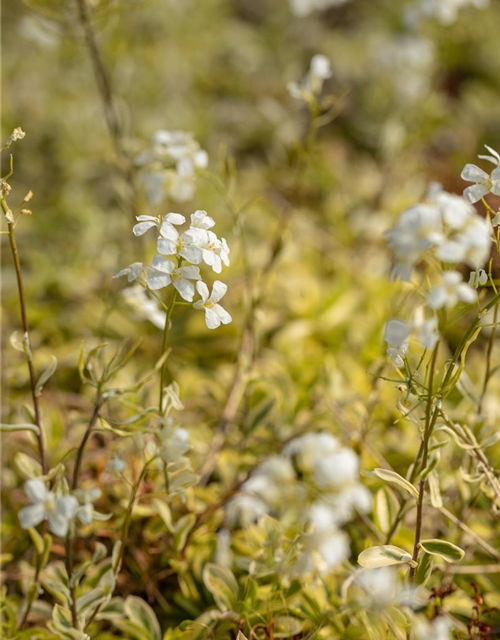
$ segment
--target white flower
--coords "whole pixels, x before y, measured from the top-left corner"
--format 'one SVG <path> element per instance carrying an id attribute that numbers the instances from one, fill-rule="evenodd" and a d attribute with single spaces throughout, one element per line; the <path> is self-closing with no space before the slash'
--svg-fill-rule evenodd
<path id="1" fill-rule="evenodd" d="M 459 232 L 452 235 L 437 248 L 436 255 L 442 261 L 448 263 L 455 263 L 465 262 L 471 267 L 476 269 L 484 265 L 490 255 L 491 247 L 491 241 L 490 230 L 487 221 L 475 214 L 473 217 L 469 218 L 465 225 Z"/>
<path id="2" fill-rule="evenodd" d="M 216 234 L 209 230 L 205 232 L 205 240 L 198 245 L 201 247 L 203 260 L 207 265 L 212 267 L 214 272 L 219 274 L 222 270 L 222 263 L 229 267 L 229 248 L 224 238 L 220 240 L 217 238 Z"/>
<path id="3" fill-rule="evenodd" d="M 135 262 L 130 265 L 119 272 L 112 277 L 117 278 L 127 275 L 127 281 L 130 282 L 137 280 L 144 280 L 147 276 L 150 271 L 150 268 L 144 267 L 143 263 L 139 262 Z"/>
<path id="4" fill-rule="evenodd" d="M 353 482 L 357 479 L 359 471 L 359 458 L 352 449 L 342 448 L 335 452 L 319 457 L 314 469 L 312 478 L 315 485 L 322 490 L 331 490 L 338 489 L 344 485 Z"/>
<path id="5" fill-rule="evenodd" d="M 386 322 L 384 335 L 384 339 L 389 345 L 387 350 L 387 354 L 395 366 L 400 367 L 404 366 L 404 360 L 407 354 L 409 343 L 409 339 L 411 331 L 411 326 L 406 322 L 398 318 L 394 318 Z"/>
<path id="6" fill-rule="evenodd" d="M 165 255 L 177 255 L 184 258 L 189 262 L 193 264 L 199 264 L 202 260 L 203 256 L 201 246 L 204 242 L 206 238 L 206 232 L 201 229 L 192 228 L 180 235 L 174 227 L 166 228 L 161 228 L 161 236 L 158 240 L 157 247 L 158 253 Z"/>
<path id="7" fill-rule="evenodd" d="M 331 77 L 332 73 L 330 60 L 325 56 L 317 53 L 311 60 L 309 71 L 301 83 L 289 82 L 287 86 L 289 93 L 292 98 L 309 102 L 313 101 L 321 94 L 325 80 Z"/>
<path id="8" fill-rule="evenodd" d="M 166 313 L 158 307 L 158 302 L 150 298 L 143 287 L 139 285 L 133 285 L 122 290 L 121 295 L 126 302 L 132 309 L 138 319 L 146 319 L 160 329 L 163 329 L 165 325 Z"/>
<path id="9" fill-rule="evenodd" d="M 225 510 L 225 517 L 226 523 L 230 526 L 240 525 L 244 529 L 259 521 L 262 517 L 268 513 L 268 507 L 259 497 L 242 493 L 229 500 Z"/>
<path id="10" fill-rule="evenodd" d="M 174 427 L 172 422 L 170 421 L 163 426 L 159 434 L 160 446 L 160 454 L 165 462 L 179 462 L 184 455 L 191 447 L 189 440 L 189 433 L 186 429 L 179 427 Z"/>
<path id="11" fill-rule="evenodd" d="M 388 567 L 382 567 L 361 572 L 357 578 L 357 582 L 367 594 L 371 603 L 376 606 L 389 606 L 398 602 L 401 595 L 401 586 L 399 582 L 396 569 Z"/>
<path id="12" fill-rule="evenodd" d="M 467 164 L 464 168 L 461 175 L 462 179 L 468 182 L 476 183 L 472 186 L 468 187 L 464 190 L 464 197 L 472 204 L 479 201 L 490 192 L 500 196 L 500 154 L 490 147 L 485 145 L 486 148 L 492 155 L 481 156 L 477 156 L 481 159 L 488 161 L 497 166 L 490 175 L 474 164 Z"/>
<path id="13" fill-rule="evenodd" d="M 450 621 L 441 616 L 436 618 L 431 622 L 424 618 L 419 618 L 415 621 L 414 628 L 416 640 L 428 640 L 432 637 L 432 640 L 451 640 L 451 635 L 452 625 Z"/>
<path id="14" fill-rule="evenodd" d="M 431 289 L 427 296 L 427 302 L 430 308 L 435 309 L 439 309 L 445 307 L 452 308 L 460 301 L 470 304 L 474 303 L 477 299 L 476 291 L 467 284 L 463 282 L 461 273 L 454 271 L 447 271 L 442 276 L 442 284 Z"/>
<path id="15" fill-rule="evenodd" d="M 289 0 L 290 8 L 293 14 L 299 17 L 304 17 L 315 11 L 320 11 L 331 7 L 344 5 L 349 0 Z"/>
<path id="16" fill-rule="evenodd" d="M 212 292 L 210 296 L 207 285 L 201 281 L 197 282 L 196 287 L 202 299 L 195 302 L 193 307 L 197 309 L 205 309 L 205 319 L 207 328 L 212 329 L 219 327 L 221 323 L 226 324 L 230 323 L 232 319 L 231 315 L 218 303 L 223 297 L 227 290 L 227 285 L 217 280 L 213 284 Z"/>
<path id="17" fill-rule="evenodd" d="M 79 490 L 75 491 L 75 495 L 82 505 L 77 508 L 75 515 L 83 524 L 89 524 L 93 521 L 94 513 L 93 502 L 99 499 L 101 495 L 101 490 L 97 488 L 86 490 Z"/>
<path id="18" fill-rule="evenodd" d="M 476 289 L 480 286 L 486 285 L 488 281 L 488 275 L 484 269 L 479 269 L 476 271 L 471 271 L 469 279 L 468 284 Z"/>
<path id="19" fill-rule="evenodd" d="M 185 223 L 185 217 L 178 213 L 168 213 L 163 218 L 147 215 L 141 215 L 136 217 L 138 223 L 133 228 L 134 235 L 141 236 L 149 230 L 156 227 L 161 233 L 165 231 L 166 232 L 170 230 L 175 230 L 173 225 L 181 225 Z"/>
<path id="20" fill-rule="evenodd" d="M 309 433 L 294 439 L 286 445 L 283 451 L 284 455 L 289 456 L 292 460 L 294 465 L 299 472 L 306 473 L 312 473 L 316 465 L 318 458 L 335 453 L 339 448 L 339 441 L 332 435 L 325 432 Z"/>
<path id="21" fill-rule="evenodd" d="M 25 484 L 25 492 L 28 497 L 34 504 L 21 509 L 18 515 L 22 528 L 26 529 L 37 526 L 41 521 L 48 519 L 50 530 L 56 535 L 60 537 L 66 536 L 70 522 L 75 515 L 79 503 L 75 497 L 70 495 L 58 496 L 48 490 L 42 479 L 29 479 Z"/>
<path id="22" fill-rule="evenodd" d="M 207 230 L 211 228 L 215 225 L 215 221 L 209 216 L 206 211 L 200 210 L 196 210 L 191 216 L 191 228 L 198 228 Z"/>
<path id="23" fill-rule="evenodd" d="M 412 324 L 412 328 L 416 333 L 416 339 L 427 349 L 434 349 L 439 339 L 440 335 L 437 326 L 438 326 L 438 322 L 437 318 L 433 317 L 426 319 L 423 307 L 418 307 L 415 311 Z"/>
<path id="24" fill-rule="evenodd" d="M 126 466 L 124 462 L 115 452 L 112 457 L 108 462 L 106 468 L 108 472 L 118 474 L 124 471 Z"/>
<path id="25" fill-rule="evenodd" d="M 500 225 L 500 207 L 497 213 L 496 213 L 491 222 L 492 227 L 496 227 Z"/>
<path id="26" fill-rule="evenodd" d="M 157 290 L 163 288 L 172 284 L 185 301 L 192 302 L 195 290 L 194 285 L 190 280 L 200 280 L 201 276 L 198 267 L 190 265 L 178 267 L 174 262 L 160 255 L 156 255 L 153 260 L 153 268 L 155 271 L 148 276 L 148 286 L 153 290 Z"/>

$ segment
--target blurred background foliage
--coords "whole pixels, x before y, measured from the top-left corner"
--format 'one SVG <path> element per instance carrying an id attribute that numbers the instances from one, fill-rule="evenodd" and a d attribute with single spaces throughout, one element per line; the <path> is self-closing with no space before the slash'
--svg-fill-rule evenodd
<path id="1" fill-rule="evenodd" d="M 399 212 L 422 197 L 429 181 L 439 181 L 451 192 L 463 191 L 460 170 L 488 145 L 499 149 L 500 3 L 494 0 L 486 11 L 465 7 L 452 25 L 429 19 L 410 27 L 404 17 L 410 3 L 399 0 L 356 0 L 299 19 L 284 0 L 94 0 L 89 5 L 103 60 L 110 76 L 128 153 L 133 157 L 146 148 L 156 129 L 192 131 L 210 157 L 209 169 L 226 182 L 237 207 L 245 207 L 243 232 L 236 228 L 225 198 L 208 177 L 200 179 L 195 198 L 187 203 L 166 202 L 152 210 L 141 193 L 136 204 L 140 213 L 208 211 L 231 246 L 231 266 L 223 278 L 230 288 L 225 302 L 235 322 L 215 332 L 206 332 L 201 314 L 182 308 L 175 316 L 171 338 L 170 376 L 178 382 L 186 408 L 181 423 L 191 431 L 195 469 L 204 466 L 237 368 L 237 357 L 249 305 L 241 235 L 247 245 L 250 272 L 263 297 L 255 318 L 256 360 L 239 409 L 228 426 L 226 442 L 206 486 L 196 488 L 190 498 L 194 509 L 218 494 L 243 470 L 297 431 L 324 427 L 360 453 L 365 470 L 385 459 L 403 474 L 418 448 L 418 434 L 411 421 L 396 420 L 396 390 L 374 377 L 385 370 L 381 327 L 400 305 L 399 286 L 388 282 L 389 259 L 382 234 Z M 54 458 L 61 444 L 76 444 L 91 405 L 82 395 L 76 368 L 80 346 L 140 337 L 144 339 L 131 365 L 122 374 L 126 383 L 147 372 L 159 356 L 161 340 L 159 329 L 137 315 L 122 297 L 123 284 L 111 278 L 124 265 L 153 256 L 154 242 L 132 237 L 133 211 L 111 144 L 75 4 L 64 0 L 9 1 L 3 5 L 3 138 L 19 125 L 27 132 L 25 140 L 15 145 L 14 201 L 33 188 L 32 217 L 23 218 L 16 228 L 25 277 L 34 350 L 39 370 L 55 354 L 60 365 L 43 398 L 45 421 Z M 156 599 L 156 584 L 162 593 L 183 592 L 162 614 L 178 622 L 203 610 L 203 603 L 188 603 L 191 585 L 169 583 L 167 563 L 153 530 L 137 528 L 119 591 Z M 10 348 L 9 335 L 20 328 L 15 276 L 9 253 L 3 248 L 2 422 L 16 422 L 29 390 L 23 355 Z M 304 152 L 309 120 L 307 109 L 288 95 L 287 82 L 302 78 L 316 52 L 329 56 L 334 71 L 325 91 L 338 99 L 338 115 L 319 130 L 316 141 Z M 29 548 L 28 536 L 19 537 L 15 515 L 21 503 L 21 480 L 12 455 L 32 448 L 27 436 L 10 435 L 3 441 L 4 499 L 3 543 L 8 577 L 23 577 L 22 558 Z M 114 436 L 110 433 L 94 439 L 87 474 L 99 474 L 114 448 Z M 369 530 L 360 522 L 351 532 L 353 558 L 365 547 Z M 213 553 L 214 537 L 200 537 L 195 556 L 198 569 Z M 487 408 L 492 419 L 499 414 L 498 380 L 492 381 Z M 486 592 L 500 592 L 499 577 L 475 576 Z M 481 352 L 470 353 L 470 376 L 482 376 Z M 481 529 L 481 502 L 469 516 L 469 525 Z M 156 385 L 134 400 L 148 407 L 153 401 Z M 105 523 L 96 523 L 91 530 L 103 539 L 110 535 Z M 448 468 L 460 462 L 460 453 L 447 448 Z M 402 528 L 396 540 L 412 543 L 411 528 Z M 111 407 L 112 418 L 119 422 L 127 410 Z M 492 464 L 498 467 L 500 447 L 491 448 Z M 271 269 L 263 271 L 275 248 L 279 251 Z M 464 488 L 450 486 L 451 499 Z M 227 182 L 227 166 L 236 167 Z"/>

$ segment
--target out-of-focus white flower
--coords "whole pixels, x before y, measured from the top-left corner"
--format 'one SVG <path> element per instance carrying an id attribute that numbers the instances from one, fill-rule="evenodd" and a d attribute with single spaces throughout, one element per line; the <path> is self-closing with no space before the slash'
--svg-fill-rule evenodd
<path id="1" fill-rule="evenodd" d="M 178 463 L 184 455 L 186 453 L 190 450 L 191 446 L 189 442 L 189 432 L 183 428 L 174 426 L 173 421 L 169 420 L 162 428 L 159 434 L 160 446 L 160 455 L 165 462 Z"/>
<path id="2" fill-rule="evenodd" d="M 53 49 L 59 44 L 61 37 L 61 32 L 58 24 L 41 16 L 25 15 L 19 22 L 18 30 L 20 35 L 27 40 L 35 43 L 45 49 Z"/>
<path id="3" fill-rule="evenodd" d="M 319 459 L 313 471 L 313 482 L 320 490 L 331 490 L 338 489 L 344 485 L 353 482 L 357 479 L 359 471 L 359 458 L 352 449 L 343 448 Z"/>
<path id="4" fill-rule="evenodd" d="M 336 6 L 340 6 L 348 2 L 350 0 L 289 0 L 290 8 L 293 14 L 299 17 L 304 17 L 315 11 L 320 11 Z"/>
<path id="5" fill-rule="evenodd" d="M 267 514 L 269 510 L 267 506 L 258 496 L 242 493 L 237 495 L 228 502 L 225 509 L 225 519 L 228 526 L 239 526 L 246 528 L 259 521 L 263 516 Z"/>
<path id="6" fill-rule="evenodd" d="M 494 227 L 496 227 L 500 225 L 500 207 L 498 211 L 495 215 L 491 221 L 491 225 Z"/>
<path id="7" fill-rule="evenodd" d="M 233 555 L 231 549 L 231 534 L 229 530 L 224 528 L 217 532 L 217 543 L 214 556 L 214 561 L 218 566 L 229 568 L 233 565 Z"/>
<path id="8" fill-rule="evenodd" d="M 442 616 L 440 616 L 429 622 L 426 618 L 420 617 L 415 620 L 414 629 L 416 640 L 451 640 L 451 635 L 452 625 L 450 621 Z"/>
<path id="9" fill-rule="evenodd" d="M 409 339 L 411 331 L 411 326 L 406 322 L 398 318 L 394 318 L 387 321 L 385 328 L 384 337 L 385 341 L 390 345 L 387 350 L 387 354 L 395 366 L 400 367 L 404 366 L 404 360 L 407 354 L 409 343 Z"/>
<path id="10" fill-rule="evenodd" d="M 111 459 L 107 462 L 106 470 L 111 473 L 119 474 L 124 471 L 126 466 L 124 461 L 115 453 L 114 453 Z"/>
<path id="11" fill-rule="evenodd" d="M 436 317 L 426 318 L 425 315 L 424 307 L 417 307 L 414 313 L 412 324 L 412 328 L 415 332 L 417 341 L 427 349 L 434 349 L 439 339 L 440 335 L 438 329 L 438 321 Z"/>
<path id="12" fill-rule="evenodd" d="M 209 296 L 208 286 L 202 281 L 197 282 L 196 287 L 201 299 L 196 301 L 192 306 L 197 309 L 204 309 L 205 313 L 205 319 L 207 328 L 212 329 L 219 327 L 221 323 L 226 324 L 230 323 L 232 319 L 231 315 L 218 303 L 224 296 L 227 291 L 227 285 L 217 280 L 213 284 L 212 292 Z"/>
<path id="13" fill-rule="evenodd" d="M 289 93 L 291 97 L 309 103 L 314 102 L 317 98 L 321 94 L 325 80 L 331 77 L 332 73 L 330 60 L 325 55 L 317 54 L 311 59 L 310 68 L 304 79 L 299 83 L 293 82 L 289 82 L 287 86 Z"/>
<path id="14" fill-rule="evenodd" d="M 301 473 L 313 473 L 317 458 L 322 455 L 329 455 L 338 451 L 340 445 L 337 439 L 331 434 L 323 432 L 317 433 L 308 433 L 302 436 L 295 438 L 284 447 L 283 454 L 291 458 L 296 469 Z"/>
<path id="15" fill-rule="evenodd" d="M 172 255 L 177 255 L 185 259 L 192 264 L 199 264 L 202 260 L 203 255 L 201 247 L 205 240 L 206 236 L 206 232 L 201 229 L 191 228 L 180 235 L 173 226 L 172 228 L 162 228 L 160 232 L 162 237 L 158 238 L 157 247 L 158 253 L 169 256 Z"/>
<path id="16" fill-rule="evenodd" d="M 392 605 L 398 602 L 401 596 L 401 587 L 396 570 L 389 567 L 383 567 L 370 570 L 362 571 L 357 578 L 356 581 L 365 591 L 372 606 L 382 606 L 384 607 Z"/>
<path id="17" fill-rule="evenodd" d="M 440 214 L 436 207 L 424 204 L 420 204 L 410 208 L 401 214 L 393 228 L 385 233 L 389 248 L 393 251 L 397 267 L 394 275 L 400 276 L 402 280 L 409 280 L 413 267 L 427 250 L 443 241 L 442 220 Z"/>
<path id="18" fill-rule="evenodd" d="M 431 82 L 431 78 L 435 63 L 436 51 L 434 43 L 429 39 L 422 36 L 412 35 L 406 35 L 389 38 L 386 36 L 373 40 L 373 58 L 385 76 L 389 76 L 396 94 L 404 100 L 416 100 L 428 91 Z"/>
<path id="19" fill-rule="evenodd" d="M 496 195 L 500 195 L 500 154 L 489 146 L 485 145 L 486 149 L 490 152 L 491 155 L 480 155 L 479 158 L 490 162 L 497 166 L 490 175 L 474 164 L 466 164 L 461 174 L 463 180 L 474 183 L 474 185 L 466 188 L 463 194 L 467 201 L 473 204 L 479 201 L 490 192 Z"/>
<path id="20" fill-rule="evenodd" d="M 386 232 L 390 249 L 394 252 L 395 264 L 392 271 L 393 277 L 409 280 L 415 265 L 423 258 L 427 251 L 434 251 L 437 258 L 444 262 L 454 264 L 464 262 L 474 269 L 483 266 L 489 256 L 491 248 L 491 235 L 487 221 L 480 217 L 472 206 L 461 197 L 444 192 L 439 185 L 431 185 L 428 196 L 428 202 L 412 207 L 401 214 L 392 229 Z"/>
<path id="21" fill-rule="evenodd" d="M 487 8 L 490 4 L 490 0 L 419 0 L 409 7 L 406 16 L 408 22 L 412 25 L 418 24 L 422 18 L 430 18 L 435 19 L 445 25 L 449 25 L 456 21 L 460 10 L 466 6 L 470 6 L 479 9 Z"/>
<path id="22" fill-rule="evenodd" d="M 177 226 L 185 223 L 185 217 L 178 213 L 169 213 L 162 217 L 159 217 L 147 215 L 141 215 L 136 217 L 138 223 L 133 228 L 134 235 L 141 236 L 149 230 L 156 227 L 160 232 L 167 232 L 173 229 L 175 224 Z"/>
<path id="23" fill-rule="evenodd" d="M 480 286 L 486 285 L 488 281 L 488 275 L 484 269 L 479 269 L 476 271 L 471 271 L 469 279 L 468 284 L 476 289 Z"/>
<path id="24" fill-rule="evenodd" d="M 296 496 L 294 496 L 296 476 L 292 465 L 289 459 L 283 456 L 276 455 L 263 462 L 257 469 L 250 479 L 245 482 L 242 489 L 245 493 L 256 495 L 275 509 L 281 509 L 284 501 L 293 500 Z"/>
<path id="25" fill-rule="evenodd" d="M 87 490 L 81 490 L 75 491 L 75 495 L 81 504 L 77 509 L 75 515 L 84 524 L 89 524 L 92 522 L 94 515 L 94 510 L 93 503 L 101 497 L 101 490 L 98 488 L 94 488 Z"/>
<path id="26" fill-rule="evenodd" d="M 137 318 L 147 320 L 153 324 L 159 329 L 163 329 L 165 325 L 166 313 L 158 307 L 158 302 L 148 296 L 145 289 L 140 285 L 135 285 L 122 290 L 121 295 L 126 302 L 133 310 Z"/>
<path id="27" fill-rule="evenodd" d="M 452 308 L 460 301 L 470 304 L 474 303 L 477 299 L 476 291 L 467 284 L 463 282 L 462 275 L 456 271 L 448 271 L 442 274 L 442 280 L 441 284 L 432 288 L 427 295 L 427 303 L 431 309 L 439 309 L 445 307 Z"/>
<path id="28" fill-rule="evenodd" d="M 21 140 L 25 137 L 25 133 L 22 129 L 21 127 L 16 127 L 12 132 L 8 138 L 4 146 L 4 149 L 10 147 L 12 143 Z"/>
<path id="29" fill-rule="evenodd" d="M 193 198 L 195 192 L 197 171 L 204 169 L 208 166 L 208 155 L 195 140 L 193 134 L 188 132 L 159 130 L 154 134 L 151 148 L 140 154 L 134 162 L 139 166 L 147 166 L 148 170 L 143 175 L 143 181 L 150 204 L 158 204 L 167 196 L 178 202 L 184 202 Z"/>
<path id="30" fill-rule="evenodd" d="M 197 281 L 201 279 L 199 267 L 191 265 L 186 265 L 178 267 L 174 262 L 160 255 L 156 255 L 153 260 L 153 267 L 154 271 L 148 276 L 148 286 L 153 290 L 157 290 L 169 286 L 171 283 L 185 301 L 192 302 L 194 296 L 195 288 L 192 280 Z"/>
<path id="31" fill-rule="evenodd" d="M 123 269 L 112 277 L 117 278 L 127 275 L 127 281 L 130 282 L 134 281 L 138 279 L 146 279 L 147 275 L 150 270 L 146 267 L 140 262 L 136 262 Z"/>
<path id="32" fill-rule="evenodd" d="M 22 528 L 26 529 L 37 526 L 44 520 L 48 520 L 50 530 L 56 535 L 60 537 L 66 536 L 71 521 L 74 517 L 78 506 L 78 501 L 74 496 L 68 495 L 59 496 L 48 490 L 44 482 L 38 478 L 27 480 L 24 488 L 26 495 L 34 504 L 22 508 L 19 513 L 19 518 Z"/>

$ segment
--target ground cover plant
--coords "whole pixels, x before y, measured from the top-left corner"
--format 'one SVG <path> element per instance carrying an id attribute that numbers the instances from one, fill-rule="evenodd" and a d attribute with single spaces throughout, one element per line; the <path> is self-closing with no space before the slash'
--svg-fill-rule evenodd
<path id="1" fill-rule="evenodd" d="M 500 244 L 499 3 L 486 0 L 27 0 L 6 4 L 3 14 L 2 233 L 2 573 L 0 619 L 2 637 L 15 639 L 122 640 L 484 640 L 500 637 L 500 402 L 498 326 Z"/>

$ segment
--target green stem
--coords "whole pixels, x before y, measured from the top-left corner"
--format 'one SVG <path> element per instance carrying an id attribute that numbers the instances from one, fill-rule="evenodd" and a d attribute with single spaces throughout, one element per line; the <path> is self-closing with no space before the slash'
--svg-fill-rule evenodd
<path id="1" fill-rule="evenodd" d="M 166 352 L 168 344 L 168 340 L 170 328 L 172 312 L 176 304 L 177 294 L 176 290 L 166 316 L 163 334 L 161 356 Z M 160 415 L 163 415 L 164 405 L 164 389 L 167 372 L 167 362 L 165 361 L 161 368 L 160 375 L 159 404 Z"/>
<path id="2" fill-rule="evenodd" d="M 41 466 L 43 475 L 47 474 L 47 466 L 43 433 L 42 429 L 41 416 L 38 397 L 36 391 L 36 379 L 31 350 L 31 340 L 26 305 L 25 293 L 20 261 L 18 249 L 15 235 L 13 222 L 8 222 L 8 235 L 15 268 L 23 329 L 27 342 L 27 348 L 26 353 L 29 375 L 35 422 L 38 428 L 37 439 Z M 1 197 L 1 207 L 6 215 L 10 210 L 4 197 Z"/>

